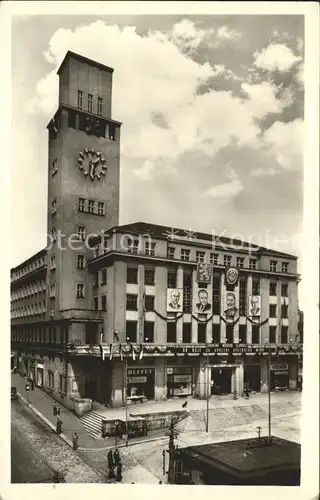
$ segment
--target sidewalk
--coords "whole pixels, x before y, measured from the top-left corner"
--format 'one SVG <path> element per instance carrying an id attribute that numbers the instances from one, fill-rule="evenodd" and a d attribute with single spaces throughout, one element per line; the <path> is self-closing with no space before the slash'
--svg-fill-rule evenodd
<path id="1" fill-rule="evenodd" d="M 96 440 L 90 437 L 79 419 L 73 413 L 57 403 L 56 401 L 39 388 L 35 387 L 34 390 L 30 390 L 28 396 L 29 407 L 51 427 L 55 432 L 57 419 L 53 414 L 53 404 L 55 403 L 60 409 L 60 416 L 63 423 L 63 433 L 59 436 L 68 444 L 72 447 L 72 437 L 74 432 L 77 432 L 79 436 L 79 450 L 84 449 L 90 450 L 99 449 L 108 449 L 115 446 L 115 438 L 107 438 L 103 440 Z M 19 394 L 23 402 L 27 403 L 27 393 L 25 390 L 26 383 L 29 383 L 25 378 L 18 374 L 11 374 L 11 385 L 16 387 Z M 147 437 L 130 439 L 129 446 L 142 442 L 157 440 L 164 436 L 165 429 L 157 431 L 149 432 Z M 119 440 L 117 444 L 119 448 L 125 446 L 124 440 Z"/>

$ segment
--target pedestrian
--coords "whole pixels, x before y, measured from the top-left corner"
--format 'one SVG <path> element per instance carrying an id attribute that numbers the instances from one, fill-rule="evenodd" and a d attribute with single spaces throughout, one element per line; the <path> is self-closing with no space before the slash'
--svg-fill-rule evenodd
<path id="1" fill-rule="evenodd" d="M 60 416 L 60 407 L 57 407 L 57 415 Z"/>
<path id="2" fill-rule="evenodd" d="M 57 434 L 61 435 L 62 431 L 63 424 L 61 419 L 58 415 L 57 419 L 57 423 L 56 430 Z"/>
<path id="3" fill-rule="evenodd" d="M 117 466 L 119 464 L 120 460 L 120 455 L 118 449 L 119 448 L 116 448 L 114 454 L 113 453 L 114 465 Z"/>
<path id="4" fill-rule="evenodd" d="M 108 462 L 108 466 L 109 470 L 113 469 L 114 465 L 114 461 L 112 449 L 108 452 L 107 456 Z"/>
<path id="5" fill-rule="evenodd" d="M 53 415 L 56 416 L 57 416 L 57 407 L 55 402 L 53 405 Z"/>
<path id="6" fill-rule="evenodd" d="M 117 482 L 121 482 L 122 480 L 122 465 L 121 460 L 120 460 L 117 466 L 116 480 Z"/>
<path id="7" fill-rule="evenodd" d="M 73 435 L 73 449 L 76 450 L 78 449 L 79 443 L 78 445 L 79 437 L 77 433 L 78 432 L 74 432 Z"/>
<path id="8" fill-rule="evenodd" d="M 34 390 L 34 381 L 35 380 L 31 379 L 31 390 Z"/>

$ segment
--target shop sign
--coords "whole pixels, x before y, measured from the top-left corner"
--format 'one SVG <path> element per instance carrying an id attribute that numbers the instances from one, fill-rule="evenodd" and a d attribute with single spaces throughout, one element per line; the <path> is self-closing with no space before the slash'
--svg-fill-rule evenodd
<path id="1" fill-rule="evenodd" d="M 191 381 L 191 374 L 187 374 L 189 375 L 174 375 L 174 382 L 183 383 L 190 383 Z"/>
<path id="2" fill-rule="evenodd" d="M 280 364 L 276 365 L 270 365 L 270 370 L 272 370 L 283 371 L 288 370 L 288 365 L 286 364 Z"/>
<path id="3" fill-rule="evenodd" d="M 130 377 L 127 379 L 127 383 L 131 384 L 136 383 L 146 383 L 147 381 L 147 377 L 145 376 L 138 376 L 134 377 Z"/>
<path id="4" fill-rule="evenodd" d="M 132 375 L 136 376 L 143 375 L 147 375 L 152 374 L 153 369 L 144 369 L 140 368 L 142 369 L 128 369 L 128 375 Z"/>

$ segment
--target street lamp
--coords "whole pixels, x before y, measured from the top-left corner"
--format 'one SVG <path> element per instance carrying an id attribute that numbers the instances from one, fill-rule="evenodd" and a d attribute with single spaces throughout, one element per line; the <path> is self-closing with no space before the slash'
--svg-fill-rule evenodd
<path id="1" fill-rule="evenodd" d="M 271 439 L 271 351 L 268 337 L 265 342 L 265 343 L 268 347 L 268 429 L 269 439 Z"/>

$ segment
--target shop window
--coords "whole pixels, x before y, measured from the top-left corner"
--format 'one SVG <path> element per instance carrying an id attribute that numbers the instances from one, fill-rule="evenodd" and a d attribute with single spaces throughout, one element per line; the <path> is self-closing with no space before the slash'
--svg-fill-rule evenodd
<path id="1" fill-rule="evenodd" d="M 126 310 L 136 311 L 137 309 L 137 302 L 138 296 L 133 294 L 127 294 L 126 299 Z"/>
<path id="2" fill-rule="evenodd" d="M 260 295 L 260 279 L 255 277 L 252 281 L 252 295 Z"/>
<path id="3" fill-rule="evenodd" d="M 167 322 L 167 342 L 170 343 L 176 343 L 176 322 Z"/>
<path id="4" fill-rule="evenodd" d="M 177 270 L 175 269 L 168 269 L 167 274 L 167 287 L 170 288 L 176 288 L 177 284 Z"/>
<path id="5" fill-rule="evenodd" d="M 155 297 L 151 295 L 146 295 L 145 298 L 145 310 L 148 311 L 153 311 L 154 309 L 154 305 Z"/>
<path id="6" fill-rule="evenodd" d="M 260 344 L 260 327 L 256 325 L 252 325 L 252 343 L 255 344 Z"/>
<path id="7" fill-rule="evenodd" d="M 105 312 L 106 312 L 107 309 L 106 304 L 106 295 L 102 295 L 101 298 L 101 310 Z"/>
<path id="8" fill-rule="evenodd" d="M 145 285 L 155 286 L 155 269 L 153 268 L 148 268 L 146 267 L 144 271 L 144 277 Z"/>
<path id="9" fill-rule="evenodd" d="M 187 396 L 192 394 L 192 369 L 187 367 L 167 367 L 167 394 L 168 398 L 172 397 L 181 396 Z"/>
<path id="10" fill-rule="evenodd" d="M 127 267 L 127 283 L 132 284 L 137 284 L 138 282 L 138 268 L 134 267 Z"/>
<path id="11" fill-rule="evenodd" d="M 288 284 L 282 284 L 281 287 L 281 297 L 288 297 Z"/>
<path id="12" fill-rule="evenodd" d="M 269 295 L 272 296 L 277 296 L 277 284 L 275 282 L 271 282 L 269 286 Z"/>
<path id="13" fill-rule="evenodd" d="M 240 316 L 244 316 L 246 315 L 247 303 L 247 279 L 242 278 L 239 283 L 239 312 Z"/>
<path id="14" fill-rule="evenodd" d="M 239 343 L 243 344 L 247 343 L 247 326 L 245 325 L 239 325 Z"/>
<path id="15" fill-rule="evenodd" d="M 213 314 L 218 315 L 220 315 L 221 307 L 221 292 L 220 288 L 221 284 L 221 276 L 219 273 L 218 275 L 214 274 L 213 279 Z"/>
<path id="16" fill-rule="evenodd" d="M 206 323 L 203 324 L 203 323 L 198 322 L 198 343 L 206 343 Z"/>
<path id="17" fill-rule="evenodd" d="M 136 343 L 137 341 L 137 321 L 126 321 L 126 340 L 127 342 Z"/>
<path id="18" fill-rule="evenodd" d="M 213 340 L 212 338 L 213 343 L 217 344 L 220 343 L 220 338 L 221 330 L 220 323 L 218 324 L 214 324 L 213 323 L 212 328 Z"/>
<path id="19" fill-rule="evenodd" d="M 228 325 L 227 323 L 226 328 L 226 343 L 233 343 L 234 341 L 234 329 L 233 325 Z"/>
<path id="20" fill-rule="evenodd" d="M 269 317 L 272 318 L 276 318 L 277 316 L 277 306 L 274 304 L 270 304 L 269 307 Z"/>
<path id="21" fill-rule="evenodd" d="M 144 323 L 144 342 L 149 343 L 153 343 L 154 341 L 154 322 L 146 321 Z"/>
<path id="22" fill-rule="evenodd" d="M 288 342 L 288 327 L 286 326 L 282 326 L 281 329 L 281 343 L 283 344 L 287 344 Z"/>
<path id="23" fill-rule="evenodd" d="M 191 323 L 183 323 L 183 343 L 191 343 Z"/>
<path id="24" fill-rule="evenodd" d="M 269 343 L 273 344 L 276 343 L 276 326 L 270 326 L 269 329 Z"/>

